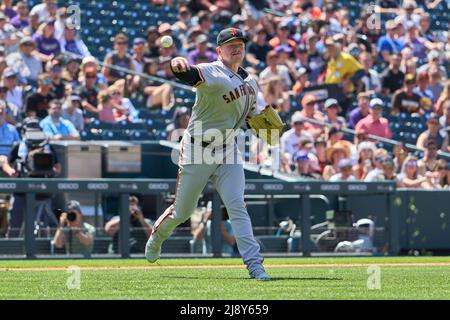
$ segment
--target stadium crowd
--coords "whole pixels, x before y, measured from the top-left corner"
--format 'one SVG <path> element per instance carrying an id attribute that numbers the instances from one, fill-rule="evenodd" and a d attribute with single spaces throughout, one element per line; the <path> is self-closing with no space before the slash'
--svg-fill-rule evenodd
<path id="1" fill-rule="evenodd" d="M 215 1 L 211 0 L 176 1 L 179 9 L 176 22 L 150 26 L 145 32 L 131 39 L 121 32 L 113 37 L 111 49 L 105 57 L 93 57 L 65 7 L 59 6 L 56 0 L 45 0 L 30 9 L 25 1 L 2 1 L 0 13 L 0 158 L 5 175 L 18 175 L 8 161 L 13 145 L 20 142 L 23 124 L 34 118 L 51 141 L 78 139 L 94 119 L 102 123 L 141 122 L 140 109 L 175 110 L 172 124 L 167 127 L 169 139 L 179 140 L 179 130 L 187 127 L 191 106 L 180 106 L 175 95 L 176 87 L 164 80 L 177 81 L 170 68 L 170 58 L 180 55 L 186 56 L 192 64 L 215 61 L 216 57 L 213 28 L 231 26 L 244 30 L 249 38 L 244 66 L 258 81 L 261 89 L 257 106 L 275 105 L 289 127 L 283 135 L 279 148 L 255 145 L 251 161 L 274 167 L 285 173 L 332 181 L 368 181 L 395 180 L 399 186 L 436 189 L 448 187 L 450 175 L 446 158 L 438 156 L 438 150 L 449 153 L 450 103 L 450 83 L 447 72 L 450 58 L 450 34 L 448 30 L 437 32 L 430 28 L 434 21 L 428 10 L 447 3 L 443 1 L 380 1 L 381 9 L 375 13 L 369 5 L 362 7 L 356 22 L 352 23 L 351 10 L 340 2 L 324 0 L 290 0 L 286 1 L 242 0 Z M 417 128 L 416 146 L 425 149 L 423 153 L 407 149 L 401 140 L 395 145 L 374 139 L 373 135 L 383 138 L 400 140 L 392 121 L 415 118 L 425 122 Z M 175 43 L 167 48 L 160 46 L 160 38 L 169 34 Z M 154 6 L 174 5 L 172 1 L 151 1 Z M 355 136 L 350 136 L 342 130 L 355 129 Z M 148 76 L 132 75 L 122 67 Z M 376 17 L 389 17 L 385 23 Z M 100 67 L 97 58 L 105 63 Z M 276 152 L 280 157 L 269 157 Z"/>

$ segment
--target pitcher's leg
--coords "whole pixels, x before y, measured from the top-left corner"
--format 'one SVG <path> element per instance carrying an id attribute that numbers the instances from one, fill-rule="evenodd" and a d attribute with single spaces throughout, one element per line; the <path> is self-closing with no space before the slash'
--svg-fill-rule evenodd
<path id="1" fill-rule="evenodd" d="M 195 210 L 199 197 L 205 186 L 210 176 L 214 171 L 217 166 L 207 165 L 184 165 L 179 171 L 177 182 L 175 199 L 174 204 L 169 207 L 158 219 L 155 223 L 152 234 L 147 243 L 146 250 L 146 256 L 149 261 L 154 262 L 159 258 L 159 253 L 161 245 L 171 234 L 176 227 L 187 220 Z"/>
<path id="2" fill-rule="evenodd" d="M 262 266 L 263 258 L 260 252 L 260 247 L 258 243 L 254 238 L 251 221 L 245 205 L 244 199 L 245 177 L 242 164 L 224 164 L 219 166 L 212 178 L 212 179 L 227 209 L 239 251 L 251 275 L 257 271 L 263 270 Z"/>

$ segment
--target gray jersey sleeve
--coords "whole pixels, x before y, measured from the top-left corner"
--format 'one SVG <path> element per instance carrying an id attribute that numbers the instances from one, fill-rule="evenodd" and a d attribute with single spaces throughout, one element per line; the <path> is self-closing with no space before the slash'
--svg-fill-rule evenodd
<path id="1" fill-rule="evenodd" d="M 213 87 L 219 85 L 220 83 L 224 83 L 223 78 L 222 80 L 223 75 L 221 75 L 218 68 L 212 63 L 202 63 L 200 64 L 192 66 L 194 67 L 198 70 L 200 75 L 201 81 L 197 86 L 204 87 Z"/>

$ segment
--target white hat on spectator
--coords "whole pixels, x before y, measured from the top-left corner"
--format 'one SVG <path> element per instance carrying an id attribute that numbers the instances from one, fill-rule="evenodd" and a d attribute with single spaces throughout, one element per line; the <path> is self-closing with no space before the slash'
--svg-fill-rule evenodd
<path id="1" fill-rule="evenodd" d="M 382 99 L 378 98 L 374 98 L 372 99 L 371 99 L 370 103 L 370 107 L 372 108 L 377 106 L 382 107 L 384 106 L 384 103 Z"/>
<path id="2" fill-rule="evenodd" d="M 364 141 L 360 143 L 357 148 L 358 152 L 358 154 L 363 150 L 372 150 L 373 154 L 376 150 L 376 147 L 374 143 L 369 141 Z"/>

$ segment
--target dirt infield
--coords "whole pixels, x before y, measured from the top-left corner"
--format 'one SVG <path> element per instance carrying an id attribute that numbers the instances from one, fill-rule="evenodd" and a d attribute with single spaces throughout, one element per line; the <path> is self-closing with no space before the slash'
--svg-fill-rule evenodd
<path id="1" fill-rule="evenodd" d="M 334 268 L 359 267 L 367 267 L 375 265 L 381 267 L 418 267 L 422 266 L 433 267 L 450 267 L 450 262 L 441 262 L 429 263 L 351 263 L 337 264 L 333 263 L 327 264 L 268 264 L 265 266 L 267 269 L 274 268 Z M 110 266 L 88 267 L 79 267 L 81 271 L 93 271 L 116 270 L 143 270 L 188 269 L 209 269 L 232 268 L 240 268 L 244 269 L 245 265 L 196 265 L 174 266 L 169 266 L 153 265 L 151 266 Z M 69 267 L 5 267 L 0 268 L 0 272 L 13 271 L 66 271 Z"/>

